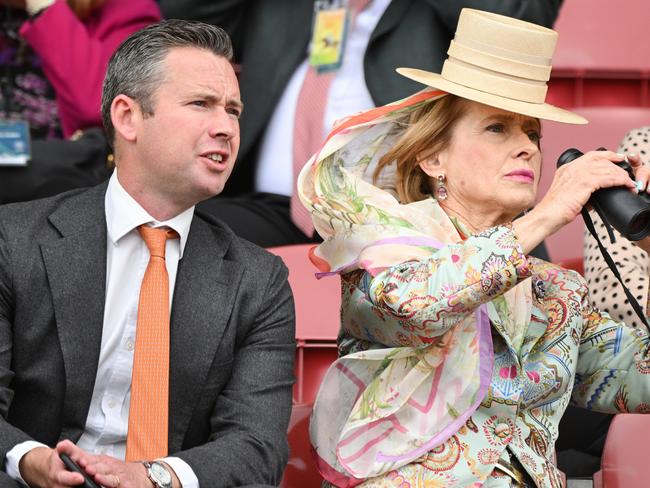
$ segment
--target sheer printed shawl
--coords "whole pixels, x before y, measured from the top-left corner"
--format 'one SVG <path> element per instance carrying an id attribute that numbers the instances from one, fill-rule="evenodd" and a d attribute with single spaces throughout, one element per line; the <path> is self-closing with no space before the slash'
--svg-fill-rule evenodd
<path id="1" fill-rule="evenodd" d="M 357 352 L 338 359 L 327 371 L 316 400 L 310 426 L 310 434 L 321 475 L 336 486 L 355 486 L 367 478 L 383 474 L 411 462 L 445 441 L 463 425 L 484 398 L 491 378 L 493 356 L 490 327 L 486 306 L 482 305 L 472 314 L 440 336 L 421 338 L 427 347 L 403 346 Z M 311 158 L 299 175 L 298 190 L 302 202 L 312 214 L 315 227 L 325 241 L 309 254 L 322 276 L 362 269 L 374 275 L 394 265 L 410 260 L 427 258 L 447 244 L 461 241 L 458 231 L 433 199 L 402 205 L 391 192 L 370 183 L 378 161 L 399 137 L 403 124 L 414 110 L 446 94 L 442 91 L 426 89 L 406 99 L 344 119 L 333 129 L 320 151 Z M 384 188 L 392 176 L 382 175 L 380 183 Z"/>

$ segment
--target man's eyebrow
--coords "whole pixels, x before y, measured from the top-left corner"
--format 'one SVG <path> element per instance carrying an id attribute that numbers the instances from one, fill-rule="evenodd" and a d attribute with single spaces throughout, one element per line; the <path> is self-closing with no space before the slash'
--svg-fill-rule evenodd
<path id="1" fill-rule="evenodd" d="M 190 98 L 200 98 L 205 100 L 211 104 L 217 104 L 221 98 L 212 93 L 206 92 L 196 92 L 192 94 L 191 93 Z M 233 97 L 227 97 L 225 103 L 227 106 L 236 108 L 240 111 L 243 111 L 244 107 L 243 102 L 239 98 Z"/>
<path id="2" fill-rule="evenodd" d="M 226 102 L 228 102 L 226 104 L 230 106 L 234 106 L 236 108 L 242 113 L 244 109 L 244 105 L 242 101 L 238 98 L 228 98 Z"/>

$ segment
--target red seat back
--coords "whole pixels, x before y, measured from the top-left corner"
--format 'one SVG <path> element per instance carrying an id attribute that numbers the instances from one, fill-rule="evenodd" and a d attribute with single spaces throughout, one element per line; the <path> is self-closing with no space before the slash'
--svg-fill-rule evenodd
<path id="1" fill-rule="evenodd" d="M 619 414 L 614 417 L 609 429 L 601 461 L 601 471 L 594 475 L 595 485 L 605 488 L 623 488 L 648 486 L 650 478 L 648 470 L 648 456 L 647 441 L 650 437 L 650 416 L 643 414 Z"/>
<path id="2" fill-rule="evenodd" d="M 336 339 L 340 325 L 340 307 L 341 303 L 340 280 L 338 276 L 325 277 L 319 280 L 314 276 L 316 269 L 309 260 L 308 253 L 313 244 L 272 247 L 269 251 L 281 257 L 289 270 L 289 282 L 294 295 L 296 310 L 296 338 L 297 342 L 294 395 L 294 403 L 288 433 L 290 455 L 281 486 L 282 488 L 319 487 L 322 480 L 316 468 L 311 452 L 311 446 L 309 438 L 309 419 L 314 401 L 323 376 L 329 366 L 337 357 Z"/>
<path id="3" fill-rule="evenodd" d="M 268 248 L 269 251 L 281 257 L 289 270 L 289 282 L 294 295 L 296 311 L 296 338 L 297 344 L 294 395 L 294 403 L 308 404 L 314 401 L 322 377 L 329 366 L 337 358 L 336 339 L 340 325 L 340 307 L 341 303 L 340 282 L 338 275 L 326 277 L 319 280 L 314 276 L 317 270 L 308 258 L 308 253 L 313 244 L 305 244 Z"/>
<path id="4" fill-rule="evenodd" d="M 309 420 L 312 409 L 312 404 L 294 404 L 293 407 L 288 432 L 288 438 L 290 449 L 289 460 L 280 487 L 285 488 L 312 487 L 319 487 L 322 480 L 316 468 L 311 452 L 311 446 L 309 438 Z"/>

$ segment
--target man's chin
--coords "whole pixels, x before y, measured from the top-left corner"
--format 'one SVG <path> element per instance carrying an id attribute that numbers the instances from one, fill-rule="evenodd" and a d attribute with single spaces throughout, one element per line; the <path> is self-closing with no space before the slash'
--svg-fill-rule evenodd
<path id="1" fill-rule="evenodd" d="M 200 201 L 203 201 L 217 196 L 223 192 L 224 188 L 224 184 L 220 184 L 218 185 L 214 185 L 207 187 L 201 192 Z"/>

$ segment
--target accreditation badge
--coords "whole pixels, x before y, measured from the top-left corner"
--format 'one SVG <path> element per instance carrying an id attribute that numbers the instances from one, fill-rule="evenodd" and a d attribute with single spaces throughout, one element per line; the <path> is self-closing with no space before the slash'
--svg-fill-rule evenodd
<path id="1" fill-rule="evenodd" d="M 29 124 L 25 121 L 14 121 L 0 120 L 0 166 L 26 166 L 31 156 L 30 151 Z"/>
<path id="2" fill-rule="evenodd" d="M 325 72 L 337 70 L 342 64 L 349 18 L 349 11 L 346 0 L 317 0 L 314 5 L 314 13 L 310 46 L 309 64 L 319 72 Z"/>

